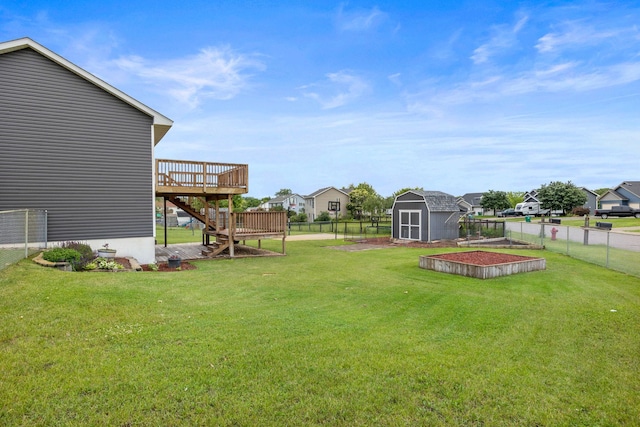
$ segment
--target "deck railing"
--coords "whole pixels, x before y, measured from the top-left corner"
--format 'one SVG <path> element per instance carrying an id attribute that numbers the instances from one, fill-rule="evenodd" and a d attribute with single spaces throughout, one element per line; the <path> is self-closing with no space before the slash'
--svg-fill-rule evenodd
<path id="1" fill-rule="evenodd" d="M 283 233 L 286 231 L 287 219 L 287 212 L 283 211 L 254 211 L 250 212 L 232 213 L 235 218 L 236 232 L 244 234 L 279 233 Z"/>
<path id="2" fill-rule="evenodd" d="M 156 165 L 157 187 L 191 189 L 197 189 L 206 194 L 207 189 L 227 188 L 248 189 L 248 165 L 244 164 L 214 163 L 190 161 L 156 159 Z"/>

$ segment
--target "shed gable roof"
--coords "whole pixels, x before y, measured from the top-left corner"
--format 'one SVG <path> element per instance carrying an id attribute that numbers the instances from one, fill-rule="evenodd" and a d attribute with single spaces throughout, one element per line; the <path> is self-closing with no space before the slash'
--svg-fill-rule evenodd
<path id="1" fill-rule="evenodd" d="M 173 121 L 165 116 L 133 98 L 116 88 L 110 85 L 94 75 L 83 69 L 29 38 L 23 38 L 0 43 L 0 55 L 23 49 L 31 49 L 95 85 L 119 99 L 153 118 L 154 140 L 154 145 L 158 143 L 171 128 Z"/>
<path id="2" fill-rule="evenodd" d="M 397 195 L 396 200 L 403 195 L 410 193 L 417 195 L 423 199 L 431 212 L 455 212 L 459 211 L 459 207 L 457 203 L 457 199 L 452 195 L 439 191 L 432 191 L 410 190 L 398 196 Z"/>

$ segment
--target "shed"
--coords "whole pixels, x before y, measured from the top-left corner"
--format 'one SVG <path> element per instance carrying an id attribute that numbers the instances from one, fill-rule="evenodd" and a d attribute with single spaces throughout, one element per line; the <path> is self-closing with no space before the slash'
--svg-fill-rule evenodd
<path id="1" fill-rule="evenodd" d="M 429 191 L 410 190 L 395 197 L 392 212 L 392 237 L 398 239 L 430 242 L 436 240 L 444 240 L 459 238 L 459 224 L 460 210 L 455 197 L 449 194 L 438 191 Z"/>
<path id="2" fill-rule="evenodd" d="M 24 38 L 0 44 L 0 160 L 0 210 L 23 209 L 46 209 L 48 213 L 48 242 L 53 243 L 73 240 L 87 242 L 95 249 L 107 243 L 120 254 L 135 257 L 142 263 L 155 262 L 154 181 L 154 147 L 172 126 L 171 120 L 30 39 Z"/>

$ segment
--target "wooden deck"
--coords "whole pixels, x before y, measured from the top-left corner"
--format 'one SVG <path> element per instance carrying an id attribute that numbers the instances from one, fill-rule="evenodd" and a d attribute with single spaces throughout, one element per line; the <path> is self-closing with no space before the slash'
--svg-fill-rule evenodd
<path id="1" fill-rule="evenodd" d="M 231 256 L 234 257 L 234 246 L 238 241 L 257 240 L 259 248 L 263 239 L 282 239 L 282 253 L 285 254 L 285 246 L 287 219 L 287 212 L 281 211 L 233 212 L 233 196 L 248 193 L 248 166 L 241 164 L 230 164 L 156 159 L 156 196 L 170 201 L 193 217 L 205 224 L 203 231 L 203 244 L 209 248 L 209 255 L 214 256 L 228 248 Z M 226 211 L 220 208 L 220 200 L 227 200 L 228 207 Z M 201 209 L 197 206 L 209 206 Z M 211 235 L 215 240 L 211 242 Z"/>
<path id="2" fill-rule="evenodd" d="M 229 195 L 244 194 L 248 192 L 248 165 L 242 164 L 217 163 L 156 159 L 156 195 L 161 196 L 169 195 L 200 196 L 218 195 L 224 197 Z"/>

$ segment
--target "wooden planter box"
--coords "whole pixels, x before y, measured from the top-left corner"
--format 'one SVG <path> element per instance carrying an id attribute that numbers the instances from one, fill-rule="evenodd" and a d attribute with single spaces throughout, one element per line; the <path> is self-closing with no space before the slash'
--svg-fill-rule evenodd
<path id="1" fill-rule="evenodd" d="M 457 254 L 462 259 L 475 252 L 481 252 L 484 254 L 492 254 L 491 252 L 483 251 L 472 251 L 468 252 L 443 254 L 427 256 L 420 256 L 419 262 L 420 268 L 446 273 L 482 279 L 485 279 L 509 275 L 546 269 L 546 260 L 543 258 L 537 258 L 514 255 L 492 253 L 500 256 L 501 261 L 494 263 L 472 264 L 472 263 L 460 261 L 455 259 Z M 506 256 L 510 261 L 503 261 Z"/>

